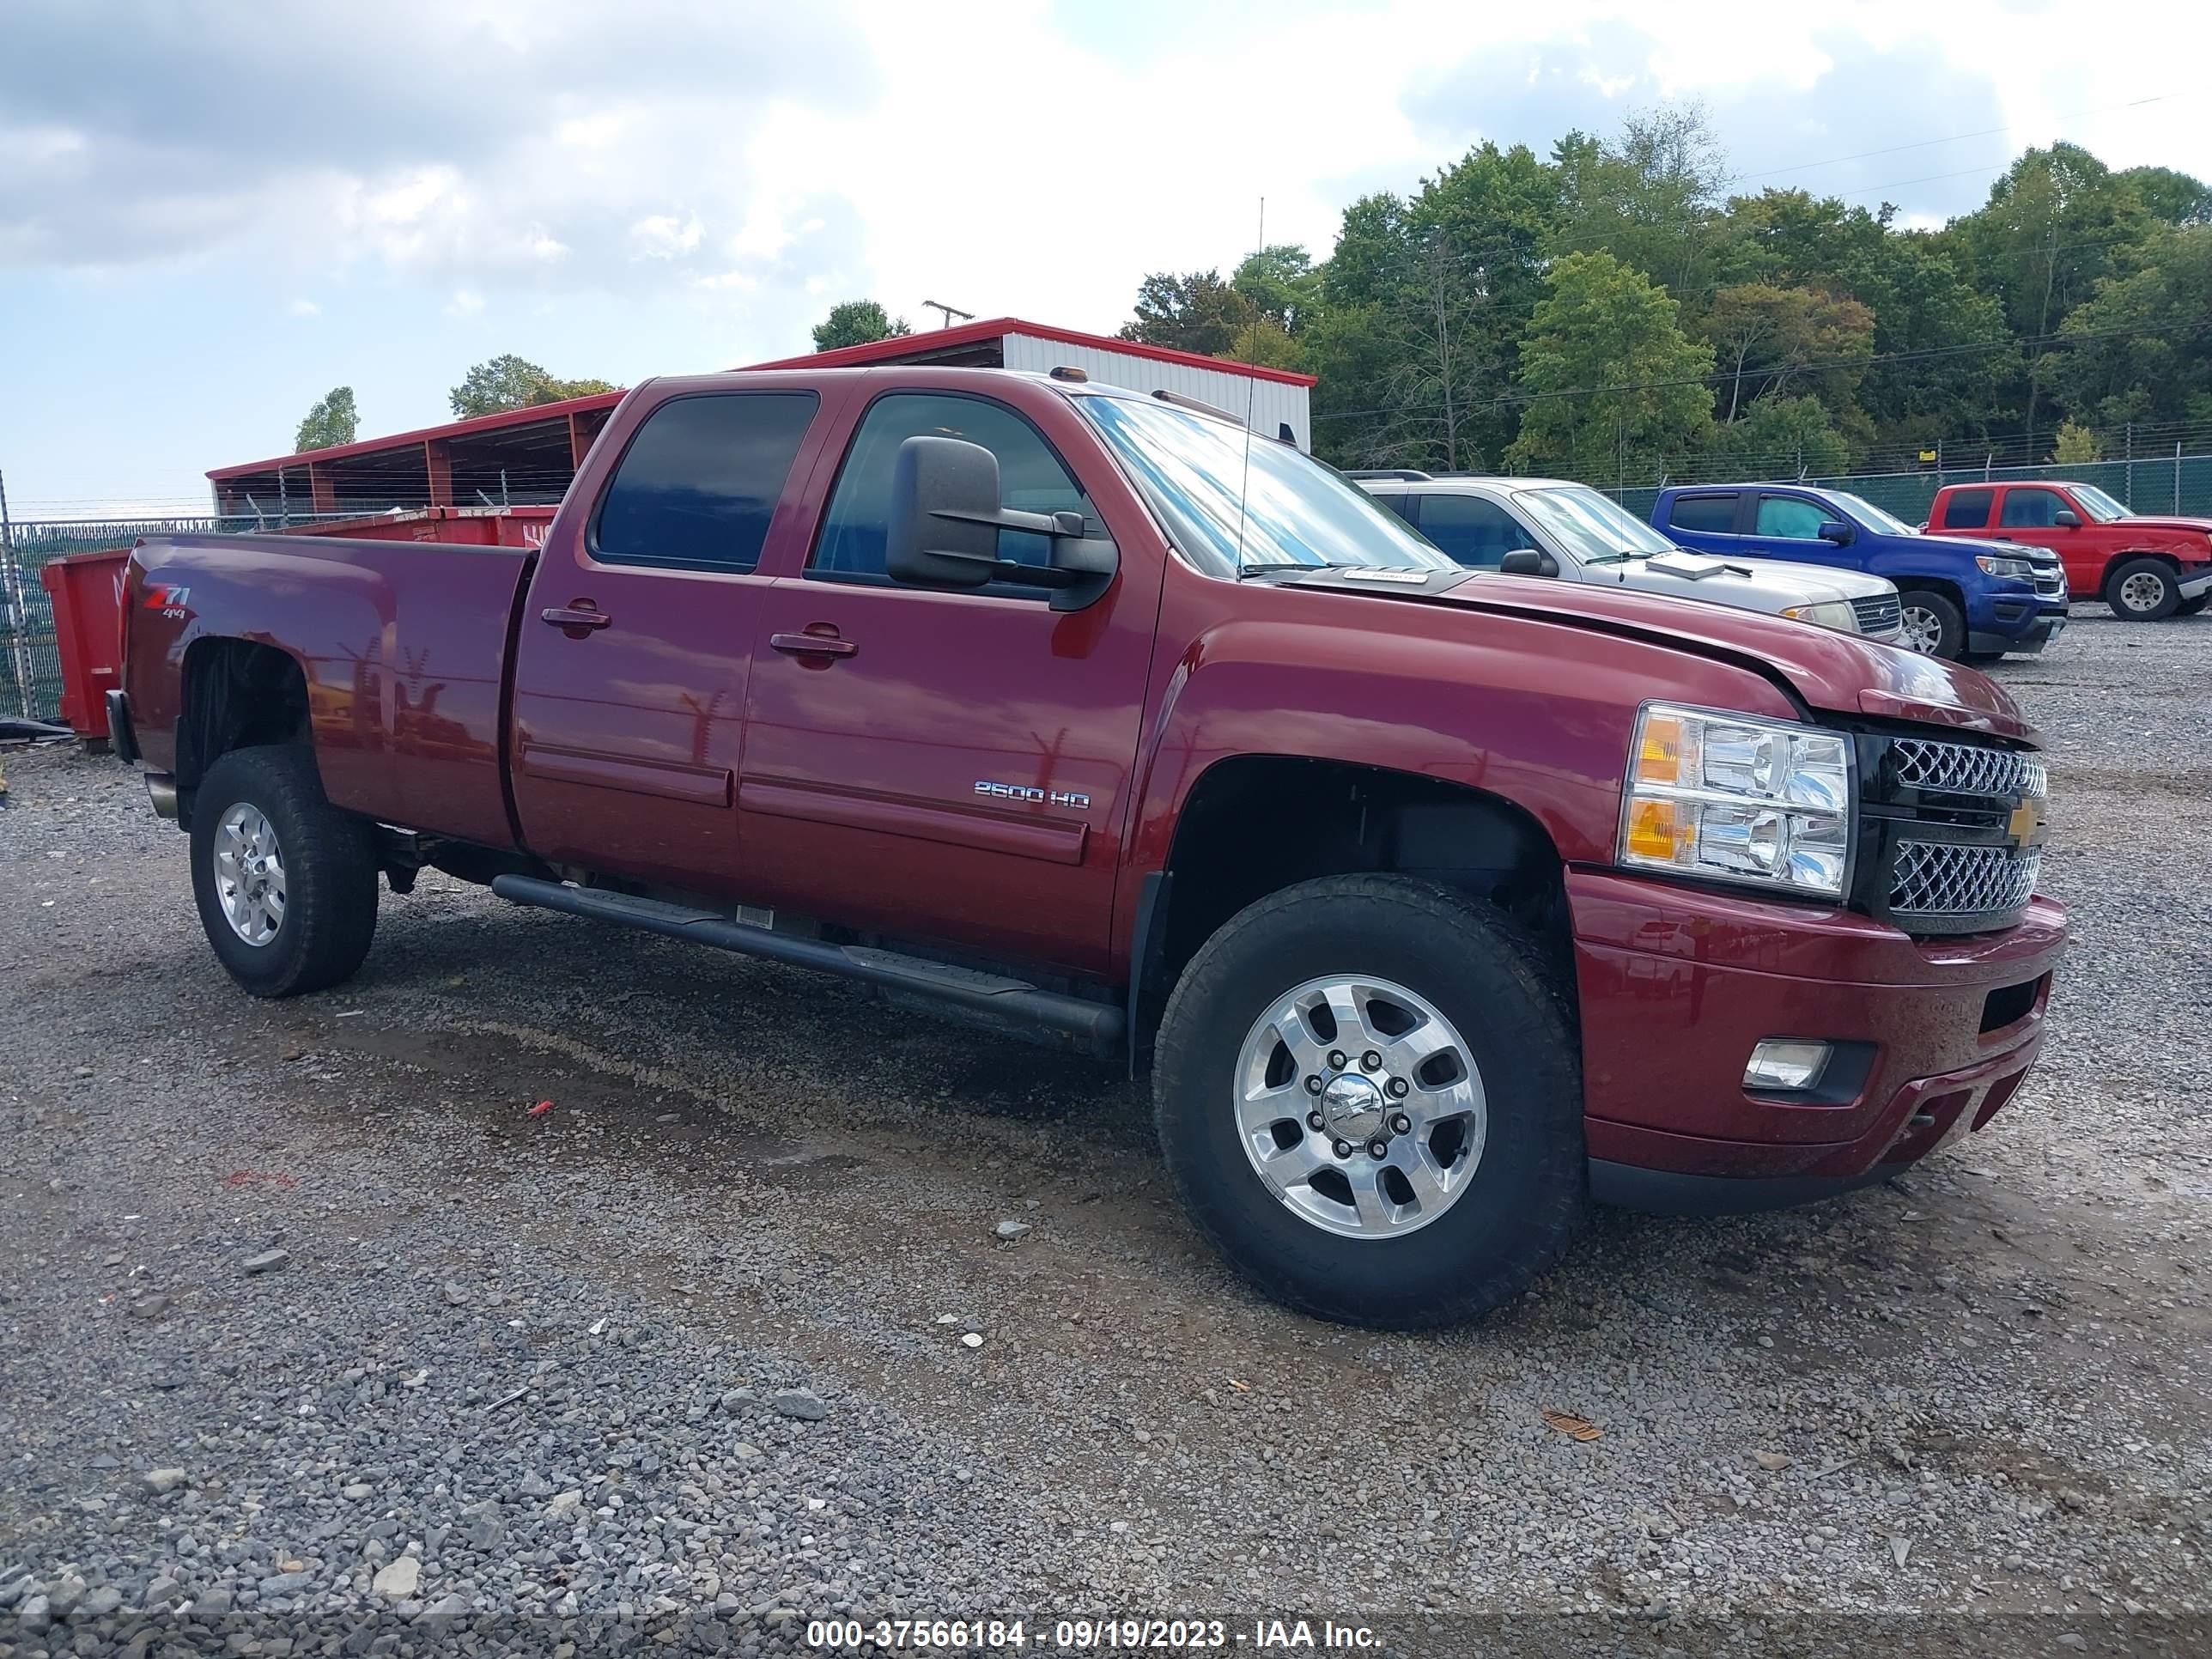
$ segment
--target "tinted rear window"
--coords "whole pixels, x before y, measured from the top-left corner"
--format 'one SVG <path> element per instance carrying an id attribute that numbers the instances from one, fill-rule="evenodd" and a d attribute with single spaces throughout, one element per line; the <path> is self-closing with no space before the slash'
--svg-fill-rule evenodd
<path id="1" fill-rule="evenodd" d="M 1669 511 L 1668 524 L 1672 527 L 1704 533 L 1735 533 L 1738 497 L 1731 493 L 1679 497 Z"/>
<path id="2" fill-rule="evenodd" d="M 1944 528 L 1980 528 L 1988 526 L 1994 491 L 1987 489 L 1958 490 L 1947 501 L 1942 523 Z"/>
<path id="3" fill-rule="evenodd" d="M 811 392 L 715 393 L 678 398 L 650 414 L 621 459 L 599 510 L 591 551 L 600 562 L 699 569 L 750 571 L 757 567 L 777 501 L 818 400 Z"/>

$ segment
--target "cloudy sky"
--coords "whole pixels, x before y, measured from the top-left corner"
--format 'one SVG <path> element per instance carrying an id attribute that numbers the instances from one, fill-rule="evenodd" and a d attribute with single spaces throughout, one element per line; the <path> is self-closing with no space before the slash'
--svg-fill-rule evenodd
<path id="1" fill-rule="evenodd" d="M 1756 0 L 1468 2 L 1465 0 L 939 0 L 935 4 L 714 0 L 6 0 L 0 43 L 0 470 L 19 519 L 203 507 L 206 468 L 288 452 L 298 417 L 334 384 L 356 387 L 366 436 L 434 422 L 470 363 L 514 350 L 561 374 L 617 380 L 741 364 L 805 349 L 808 328 L 837 300 L 870 295 L 921 325 L 926 300 L 1110 333 L 1146 270 L 1231 267 L 1253 244 L 1263 196 L 1267 237 L 1327 250 L 1344 203 L 1374 188 L 1403 190 L 1482 137 L 1544 146 L 1570 126 L 1607 130 L 1627 107 L 1693 96 L 1709 106 L 1743 188 L 1796 185 L 1933 222 L 1972 208 L 2022 146 L 2071 137 L 2118 166 L 2157 161 L 2212 177 L 2212 126 L 2202 114 L 2212 9 L 2149 0 L 1838 0 L 1804 9 Z"/>

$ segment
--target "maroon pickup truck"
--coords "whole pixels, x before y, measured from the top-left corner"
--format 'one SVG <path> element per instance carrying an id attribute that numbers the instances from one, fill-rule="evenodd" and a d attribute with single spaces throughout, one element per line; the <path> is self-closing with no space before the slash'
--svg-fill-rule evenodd
<path id="1" fill-rule="evenodd" d="M 1510 1297 L 1557 1258 L 1591 1200 L 1707 1212 L 1802 1201 L 1881 1178 L 1989 1121 L 2034 1062 L 2065 918 L 2034 891 L 2046 778 L 2033 732 L 2003 690 L 1978 673 L 1827 629 L 1717 606 L 1462 568 L 1329 469 L 1203 409 L 1054 375 L 896 368 L 653 381 L 629 395 L 580 472 L 540 550 L 231 536 L 146 540 L 131 562 L 127 659 L 112 730 L 190 837 L 191 886 L 213 951 L 247 992 L 281 997 L 342 981 L 363 962 L 384 883 L 404 894 L 428 866 L 529 905 L 827 972 L 1149 1070 L 1165 1162 L 1196 1223 L 1268 1293 L 1326 1317 L 1401 1328 L 1463 1320 Z"/>

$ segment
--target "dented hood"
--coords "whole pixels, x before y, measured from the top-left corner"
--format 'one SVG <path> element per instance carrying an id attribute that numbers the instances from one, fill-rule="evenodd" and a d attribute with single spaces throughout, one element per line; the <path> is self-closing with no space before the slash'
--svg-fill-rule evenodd
<path id="1" fill-rule="evenodd" d="M 1536 578 L 1487 575 L 1458 583 L 1435 597 L 1441 603 L 1614 630 L 1743 660 L 1784 679 L 1810 708 L 1836 714 L 1904 720 L 1976 732 L 2027 744 L 2039 744 L 2039 737 L 2006 689 L 1978 672 L 1859 636 L 1748 611 Z"/>

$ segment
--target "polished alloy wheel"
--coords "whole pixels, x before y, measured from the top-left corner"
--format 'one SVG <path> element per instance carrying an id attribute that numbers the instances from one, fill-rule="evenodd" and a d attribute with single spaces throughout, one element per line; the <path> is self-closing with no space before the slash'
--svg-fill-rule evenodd
<path id="1" fill-rule="evenodd" d="M 1402 986 L 1381 979 L 1333 976 L 1307 981 L 1279 998 L 1254 1024 L 1243 1043 L 1236 1069 L 1234 1107 L 1242 1144 L 1255 1171 L 1282 1202 L 1307 1222 L 1336 1235 L 1364 1239 L 1402 1237 L 1437 1220 L 1462 1197 L 1482 1155 L 1488 1119 L 1482 1081 L 1465 1039 L 1431 1003 Z"/>
<path id="2" fill-rule="evenodd" d="M 286 902 L 285 876 L 276 830 L 264 813 L 248 803 L 234 805 L 221 818 L 214 837 L 211 859 L 217 896 L 231 929 L 249 945 L 264 946 L 275 939 L 283 923 Z"/>
<path id="3" fill-rule="evenodd" d="M 1916 653 L 1932 655 L 1936 653 L 1942 636 L 1942 623 L 1932 611 L 1922 606 L 1907 603 L 1902 609 L 1899 643 Z"/>

